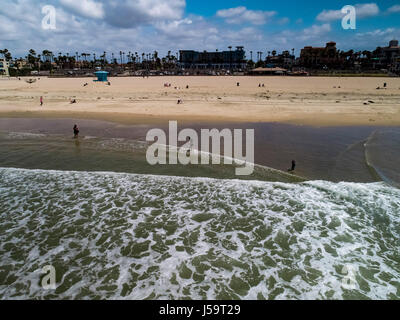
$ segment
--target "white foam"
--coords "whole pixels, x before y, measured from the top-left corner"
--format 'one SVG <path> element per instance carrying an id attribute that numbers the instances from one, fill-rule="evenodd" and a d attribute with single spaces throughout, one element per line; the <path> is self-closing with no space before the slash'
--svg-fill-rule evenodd
<path id="1" fill-rule="evenodd" d="M 149 296 L 158 299 L 178 299 L 188 295 L 193 299 L 220 299 L 223 290 L 243 299 L 256 299 L 260 293 L 268 299 L 274 290 L 284 290 L 272 297 L 279 299 L 339 299 L 347 297 L 341 282 L 344 276 L 340 271 L 344 265 L 351 265 L 360 270 L 355 293 L 375 299 L 399 298 L 393 282 L 380 279 L 373 281 L 360 271 L 379 269 L 374 278 L 387 273 L 397 282 L 400 278 L 398 247 L 400 213 L 400 191 L 383 183 L 364 184 L 315 181 L 297 184 L 159 176 L 103 172 L 89 173 L 0 168 L 0 226 L 9 230 L 0 235 L 1 264 L 13 266 L 11 272 L 19 277 L 15 282 L 0 288 L 0 295 L 4 298 L 42 298 L 49 294 L 34 284 L 39 279 L 31 271 L 55 262 L 61 270 L 63 281 L 72 278 L 73 282 L 57 297 L 62 298 L 91 298 L 97 296 L 112 299 L 143 299 Z M 195 272 L 198 277 L 196 258 L 210 267 L 204 271 L 204 280 L 199 283 L 192 277 Z M 242 292 L 229 286 L 233 277 L 242 279 L 250 287 Z M 181 278 L 179 268 L 184 264 L 193 274 L 189 279 Z M 104 283 L 111 274 L 103 271 L 118 266 L 119 274 Z M 192 220 L 197 214 L 210 214 L 210 218 L 200 222 Z M 273 276 L 278 282 L 270 290 L 267 281 Z M 140 275 L 143 279 L 132 279 L 132 271 Z M 133 287 L 122 295 L 122 290 L 127 285 Z M 161 244 L 163 249 L 153 250 L 152 246 Z M 80 296 L 83 288 L 92 294 Z M 254 268 L 258 270 L 260 279 L 256 280 Z M 178 284 L 170 282 L 175 274 Z M 147 240 L 148 248 L 139 249 Z M 146 273 L 149 267 L 156 267 L 150 273 Z M 86 250 L 89 254 L 80 257 Z"/>

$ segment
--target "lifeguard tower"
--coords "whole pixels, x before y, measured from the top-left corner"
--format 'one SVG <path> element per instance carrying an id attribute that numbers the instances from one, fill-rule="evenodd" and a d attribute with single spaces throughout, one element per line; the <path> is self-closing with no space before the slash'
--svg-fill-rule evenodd
<path id="1" fill-rule="evenodd" d="M 98 71 L 96 72 L 95 73 L 95 74 L 97 78 L 98 79 L 93 81 L 97 82 L 108 82 L 108 75 L 109 73 L 105 71 Z"/>

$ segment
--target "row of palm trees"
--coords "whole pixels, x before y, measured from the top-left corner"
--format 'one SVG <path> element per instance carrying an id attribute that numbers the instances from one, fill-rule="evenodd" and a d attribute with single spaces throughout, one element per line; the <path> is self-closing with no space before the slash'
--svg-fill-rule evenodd
<path id="1" fill-rule="evenodd" d="M 31 65 L 36 66 L 39 64 L 54 63 L 59 67 L 61 67 L 66 64 L 74 64 L 78 62 L 81 65 L 93 65 L 122 64 L 120 65 L 129 64 L 147 64 L 152 63 L 165 65 L 174 64 L 178 61 L 178 53 L 173 56 L 169 50 L 167 56 L 160 59 L 157 51 L 150 53 L 126 52 L 120 50 L 118 54 L 111 53 L 110 57 L 105 50 L 102 55 L 96 55 L 96 53 L 76 52 L 74 54 L 58 52 L 58 55 L 49 50 L 44 50 L 38 54 L 34 49 L 30 49 L 28 55 L 25 57 Z M 6 48 L 5 50 L 0 50 L 0 54 L 4 54 L 11 61 L 11 55 Z M 257 61 L 261 61 L 262 59 L 263 52 L 259 51 L 257 53 Z M 277 50 L 267 51 L 268 55 L 276 56 Z M 250 51 L 250 60 L 253 61 L 253 51 Z M 232 45 L 227 48 L 232 51 Z M 292 49 L 293 55 L 295 49 Z"/>
<path id="2" fill-rule="evenodd" d="M 270 57 L 272 55 L 274 58 L 277 54 L 277 51 L 275 50 L 271 50 L 273 51 L 267 51 L 265 52 L 269 55 L 266 57 Z M 262 55 L 265 54 L 261 51 L 258 51 L 257 54 L 257 61 L 262 61 Z M 253 51 L 250 51 L 250 60 L 253 61 Z M 292 53 L 293 57 L 295 53 L 295 49 L 293 48 L 292 48 Z"/>
<path id="3" fill-rule="evenodd" d="M 31 49 L 28 56 L 28 60 L 33 61 L 35 57 L 39 63 L 43 58 L 43 62 L 66 62 L 64 61 L 73 62 L 87 62 L 89 61 L 97 63 L 98 62 L 104 65 L 111 63 L 112 64 L 126 64 L 133 63 L 133 64 L 146 62 L 157 61 L 158 57 L 158 52 L 148 53 L 128 52 L 121 51 L 117 54 L 111 53 L 111 60 L 109 61 L 107 57 L 107 52 L 105 51 L 100 55 L 83 52 L 82 53 L 76 52 L 73 56 L 68 53 L 63 55 L 60 51 L 56 57 L 50 50 L 43 50 L 42 54 L 36 55 L 35 50 Z M 161 59 L 162 62 L 167 63 L 176 62 L 178 59 L 178 54 L 172 56 L 169 50 L 167 56 Z M 257 51 L 257 61 L 261 61 L 263 53 L 262 51 Z M 269 55 L 276 56 L 277 52 L 275 49 L 271 51 L 265 51 Z M 250 51 L 250 60 L 253 61 L 253 51 Z M 227 48 L 232 51 L 232 45 Z M 295 49 L 293 47 L 292 52 L 294 56 Z"/>
<path id="4" fill-rule="evenodd" d="M 150 53 L 141 53 L 128 51 L 128 54 L 121 50 L 118 54 L 111 53 L 111 56 L 105 51 L 101 54 L 82 52 L 83 53 L 76 52 L 72 56 L 69 52 L 64 54 L 60 51 L 57 56 L 51 51 L 47 50 L 43 50 L 41 54 L 37 54 L 35 50 L 30 49 L 28 55 L 25 57 L 30 64 L 37 67 L 40 64 L 51 64 L 55 63 L 58 67 L 62 67 L 66 65 L 77 64 L 80 66 L 90 66 L 99 65 L 103 66 L 111 64 L 117 65 L 118 64 L 122 65 L 129 64 L 143 64 L 161 65 L 176 64 L 178 57 L 178 53 L 173 56 L 169 50 L 167 56 L 160 59 L 157 51 Z"/>

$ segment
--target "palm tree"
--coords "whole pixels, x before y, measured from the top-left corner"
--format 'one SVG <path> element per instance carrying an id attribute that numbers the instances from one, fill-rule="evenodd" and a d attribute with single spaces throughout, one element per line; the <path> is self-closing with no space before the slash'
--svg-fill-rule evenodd
<path id="1" fill-rule="evenodd" d="M 252 62 L 253 58 L 253 51 L 250 51 L 250 57 L 251 55 L 250 59 Z"/>
<path id="2" fill-rule="evenodd" d="M 42 55 L 38 54 L 37 63 L 38 61 L 38 70 L 40 73 L 40 66 L 41 60 L 41 56 Z"/>
<path id="3" fill-rule="evenodd" d="M 10 61 L 12 59 L 11 54 L 8 50 L 9 49 L 3 49 L 5 50 L 0 50 L 0 54 L 2 54 L 6 60 L 6 61 Z"/>
<path id="4" fill-rule="evenodd" d="M 48 50 L 43 50 L 42 53 L 43 58 L 46 60 L 48 59 L 50 51 Z"/>
<path id="5" fill-rule="evenodd" d="M 232 62 L 232 53 L 231 49 L 232 51 L 232 46 L 228 46 L 228 48 L 230 52 L 230 68 L 231 70 Z"/>

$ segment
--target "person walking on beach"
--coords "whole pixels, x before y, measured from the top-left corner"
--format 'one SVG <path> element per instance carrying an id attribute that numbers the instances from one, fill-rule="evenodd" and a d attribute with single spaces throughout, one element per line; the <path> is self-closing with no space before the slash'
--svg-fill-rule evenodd
<path id="1" fill-rule="evenodd" d="M 74 139 L 78 138 L 79 133 L 79 129 L 77 125 L 75 124 L 73 129 L 74 133 Z"/>
<path id="2" fill-rule="evenodd" d="M 288 169 L 288 172 L 293 172 L 295 169 L 296 165 L 296 161 L 294 160 L 292 160 L 292 165 L 290 169 Z"/>
<path id="3" fill-rule="evenodd" d="M 43 98 L 44 97 L 40 96 L 40 106 L 43 106 Z"/>

